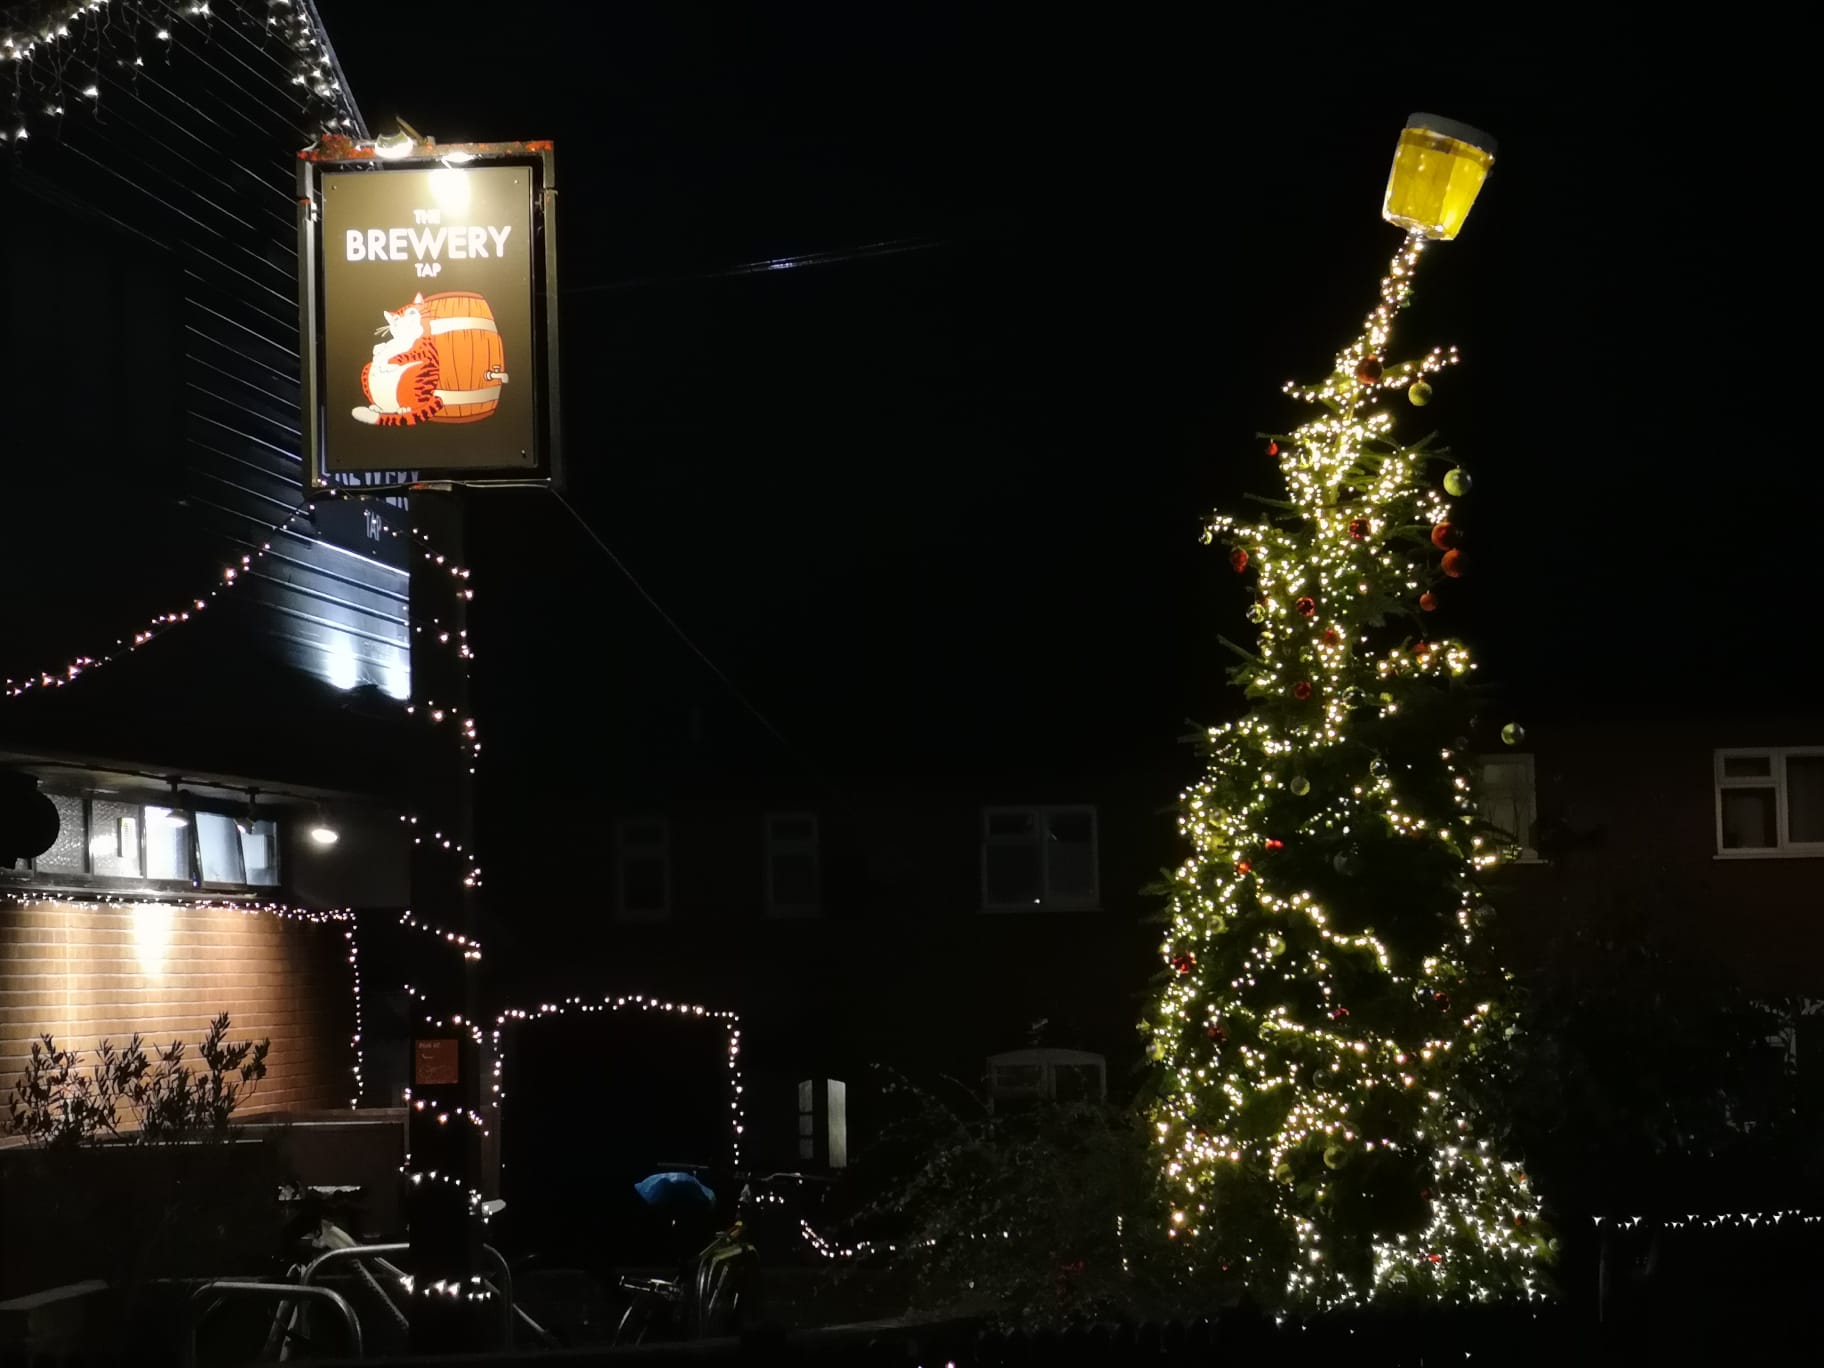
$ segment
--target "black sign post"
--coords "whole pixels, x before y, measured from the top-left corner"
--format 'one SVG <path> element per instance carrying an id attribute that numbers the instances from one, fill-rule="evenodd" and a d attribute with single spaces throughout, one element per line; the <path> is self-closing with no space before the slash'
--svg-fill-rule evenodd
<path id="1" fill-rule="evenodd" d="M 464 728 L 469 715 L 466 585 L 430 567 L 421 553 L 433 546 L 432 564 L 446 569 L 463 564 L 465 490 L 485 486 L 554 486 L 560 482 L 556 190 L 551 143 L 363 145 L 328 137 L 301 155 L 298 174 L 304 461 L 306 493 L 410 493 L 410 525 L 427 545 L 410 547 L 411 615 L 425 642 L 433 626 L 446 647 L 413 651 L 413 705 L 448 721 L 419 739 L 413 788 L 421 811 L 443 811 L 444 834 L 460 852 L 474 852 L 474 750 Z M 478 986 L 472 963 L 465 961 L 459 1012 L 442 1031 L 413 1040 L 407 1167 L 413 1350 L 448 1352 L 483 1345 L 497 1312 L 479 1266 L 485 1106 L 478 1047 Z M 468 853 L 455 860 L 423 831 L 413 864 L 413 906 L 477 939 L 479 910 Z"/>

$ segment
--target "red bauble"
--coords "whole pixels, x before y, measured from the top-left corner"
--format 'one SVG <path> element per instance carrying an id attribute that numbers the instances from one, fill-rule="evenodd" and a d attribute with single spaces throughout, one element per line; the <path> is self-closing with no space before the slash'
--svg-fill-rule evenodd
<path id="1" fill-rule="evenodd" d="M 1432 648 L 1429 642 L 1422 640 L 1414 644 L 1413 651 L 1414 655 L 1423 655 L 1429 653 Z"/>
<path id="2" fill-rule="evenodd" d="M 1316 608 L 1315 600 L 1308 596 L 1302 596 L 1295 601 L 1296 611 L 1302 616 L 1309 617 L 1315 614 Z"/>
<path id="3" fill-rule="evenodd" d="M 1232 568 L 1237 574 L 1244 573 L 1249 563 L 1249 556 L 1245 549 L 1237 548 L 1231 552 L 1229 559 Z"/>
<path id="4" fill-rule="evenodd" d="M 1220 1043 L 1226 1042 L 1228 1035 L 1225 1028 L 1218 1024 L 1213 1024 L 1208 1027 L 1207 1034 L 1211 1040 Z"/>
<path id="5" fill-rule="evenodd" d="M 1265 849 L 1269 851 L 1275 851 L 1283 849 L 1284 844 L 1283 840 L 1276 838 L 1267 838 L 1264 843 Z"/>
<path id="6" fill-rule="evenodd" d="M 1174 957 L 1172 964 L 1175 970 L 1181 975 L 1188 974 L 1195 963 L 1194 956 L 1186 953 Z"/>
<path id="7" fill-rule="evenodd" d="M 1331 1014 L 1332 1018 L 1340 1020 L 1349 1016 L 1349 1010 L 1345 1007 L 1339 1006 L 1333 1010 Z"/>
<path id="8" fill-rule="evenodd" d="M 1419 605 L 1424 612 L 1434 612 L 1438 606 L 1438 600 L 1434 593 L 1427 591 L 1420 596 Z"/>
<path id="9" fill-rule="evenodd" d="M 1266 449 L 1266 453 L 1270 456 L 1275 456 L 1279 453 L 1280 449 L 1276 441 L 1269 440 Z"/>
<path id="10" fill-rule="evenodd" d="M 1428 1260 L 1434 1264 L 1441 1263 L 1443 1256 L 1434 1252 L 1427 1255 Z"/>
<path id="11" fill-rule="evenodd" d="M 1312 687 L 1309 682 L 1301 681 L 1294 685 L 1294 697 L 1301 701 L 1309 699 L 1312 692 Z"/>
<path id="12" fill-rule="evenodd" d="M 1450 1010 L 1451 1000 L 1449 994 L 1440 992 L 1434 995 L 1434 1000 L 1439 1008 L 1446 1011 Z"/>
<path id="13" fill-rule="evenodd" d="M 1244 859 L 1236 863 L 1235 868 L 1237 873 L 1241 875 L 1246 875 L 1251 872 L 1251 863 Z"/>
<path id="14" fill-rule="evenodd" d="M 1434 525 L 1430 535 L 1431 542 L 1440 549 L 1447 549 L 1459 543 L 1460 537 L 1458 532 L 1454 525 L 1448 521 L 1440 521 Z"/>
<path id="15" fill-rule="evenodd" d="M 1367 519 L 1358 518 L 1352 520 L 1348 526 L 1349 535 L 1354 539 L 1359 540 L 1365 539 L 1369 535 L 1370 525 Z"/>
<path id="16" fill-rule="evenodd" d="M 1333 626 L 1325 629 L 1322 635 L 1322 639 L 1325 644 L 1334 646 L 1340 642 L 1341 638 L 1337 630 Z"/>
<path id="17" fill-rule="evenodd" d="M 1446 552 L 1441 561 L 1441 568 L 1446 575 L 1452 578 L 1461 578 L 1465 572 L 1466 568 L 1463 553 L 1460 549 L 1453 549 Z"/>
<path id="18" fill-rule="evenodd" d="M 1359 363 L 1356 374 L 1357 379 L 1364 383 L 1373 383 L 1379 380 L 1383 373 L 1383 363 L 1376 357 L 1370 356 L 1365 358 Z"/>

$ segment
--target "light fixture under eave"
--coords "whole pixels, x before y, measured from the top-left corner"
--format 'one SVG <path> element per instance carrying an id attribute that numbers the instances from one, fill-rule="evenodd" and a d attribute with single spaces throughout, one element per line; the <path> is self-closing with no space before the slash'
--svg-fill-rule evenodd
<path id="1" fill-rule="evenodd" d="M 339 830 L 327 820 L 319 808 L 315 821 L 308 830 L 308 837 L 313 844 L 322 849 L 327 849 L 336 845 L 339 840 Z"/>
<path id="2" fill-rule="evenodd" d="M 375 155 L 384 159 L 399 159 L 410 155 L 415 147 L 415 140 L 409 135 L 402 132 L 382 136 L 375 139 L 374 144 Z"/>

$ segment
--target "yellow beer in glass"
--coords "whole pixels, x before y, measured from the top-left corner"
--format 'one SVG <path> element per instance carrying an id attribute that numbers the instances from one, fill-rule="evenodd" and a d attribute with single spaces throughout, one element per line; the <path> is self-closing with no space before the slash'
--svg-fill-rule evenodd
<path id="1" fill-rule="evenodd" d="M 1401 133 L 1386 189 L 1383 219 L 1429 239 L 1449 241 L 1456 236 L 1469 212 L 1494 161 L 1495 140 L 1487 134 L 1455 121 L 1426 114 L 1413 114 Z"/>

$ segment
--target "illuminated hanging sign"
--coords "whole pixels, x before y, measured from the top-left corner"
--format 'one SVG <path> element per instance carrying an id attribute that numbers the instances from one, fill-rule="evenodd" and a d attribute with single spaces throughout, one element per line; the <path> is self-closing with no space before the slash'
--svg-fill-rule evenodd
<path id="1" fill-rule="evenodd" d="M 310 486 L 397 481 L 550 481 L 557 465 L 554 164 L 549 143 L 448 146 L 425 142 L 382 148 L 328 140 L 300 156 L 300 294 L 305 354 L 305 449 Z"/>

